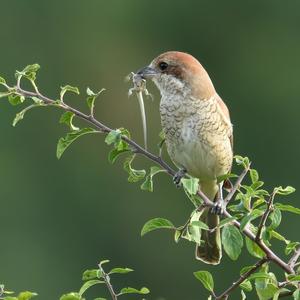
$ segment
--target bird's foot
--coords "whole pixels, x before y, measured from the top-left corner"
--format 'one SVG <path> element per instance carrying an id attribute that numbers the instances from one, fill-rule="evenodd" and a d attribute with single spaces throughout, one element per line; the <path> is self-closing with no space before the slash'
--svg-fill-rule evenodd
<path id="1" fill-rule="evenodd" d="M 188 170 L 182 169 L 181 169 L 177 171 L 173 178 L 173 181 L 176 186 L 177 187 L 179 188 L 181 184 L 181 179 L 186 175 L 187 171 Z"/>
<path id="2" fill-rule="evenodd" d="M 214 204 L 214 205 L 211 210 L 212 213 L 217 215 L 221 215 L 224 214 L 226 207 L 226 205 L 223 199 L 218 199 Z"/>

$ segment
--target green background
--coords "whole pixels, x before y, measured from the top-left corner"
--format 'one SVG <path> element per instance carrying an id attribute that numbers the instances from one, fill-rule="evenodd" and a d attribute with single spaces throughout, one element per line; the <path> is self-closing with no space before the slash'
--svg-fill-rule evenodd
<path id="1" fill-rule="evenodd" d="M 72 84 L 81 88 L 82 96 L 70 97 L 69 103 L 84 109 L 84 91 L 88 85 L 94 90 L 107 89 L 102 95 L 96 109 L 97 118 L 115 128 L 123 126 L 131 130 L 135 140 L 142 143 L 141 119 L 135 97 L 128 99 L 127 92 L 130 85 L 123 80 L 128 73 L 148 64 L 154 57 L 166 50 L 179 50 L 189 52 L 199 59 L 208 71 L 218 92 L 230 107 L 235 136 L 235 153 L 249 156 L 269 186 L 289 184 L 299 188 L 299 160 L 300 140 L 299 136 L 300 82 L 300 1 L 233 1 L 116 0 L 104 1 L 54 0 L 50 1 L 30 0 L 2 0 L 0 4 L 0 74 L 13 84 L 15 70 L 36 62 L 42 66 L 38 79 L 38 84 L 42 92 L 53 98 L 57 97 L 61 85 Z M 1 137 L 0 174 L 1 185 L 0 190 L 0 281 L 16 291 L 27 289 L 38 292 L 41 300 L 57 299 L 62 293 L 77 290 L 81 283 L 81 272 L 87 268 L 93 268 L 100 259 L 110 259 L 113 266 L 131 266 L 136 272 L 114 280 L 116 288 L 128 285 L 136 287 L 147 286 L 152 292 L 148 299 L 202 299 L 206 293 L 199 282 L 194 279 L 192 272 L 206 268 L 215 274 L 217 290 L 221 291 L 238 276 L 239 266 L 255 262 L 246 252 L 234 263 L 225 256 L 220 266 L 208 267 L 194 259 L 194 246 L 184 241 L 176 245 L 170 232 L 157 232 L 140 238 L 140 230 L 145 221 L 153 217 L 165 217 L 180 225 L 185 221 L 192 207 L 182 191 L 176 190 L 168 176 L 162 175 L 156 178 L 155 192 L 142 192 L 137 184 L 128 184 L 120 163 L 111 166 L 107 160 L 108 147 L 103 141 L 103 137 L 86 136 L 68 150 L 59 162 L 55 156 L 56 142 L 68 129 L 58 123 L 60 112 L 50 108 L 31 111 L 15 129 L 10 125 L 18 108 L 11 107 L 3 98 L 0 105 L 0 133 Z M 150 148 L 155 152 L 160 129 L 158 108 L 159 95 L 153 85 L 148 85 L 156 100 L 146 102 L 148 118 Z M 289 214 L 283 221 L 283 231 L 292 240 L 299 239 L 299 219 Z M 86 296 L 105 296 L 106 292 L 100 287 Z M 298 192 L 285 201 L 297 206 Z M 148 167 L 149 163 L 140 158 L 135 165 Z"/>

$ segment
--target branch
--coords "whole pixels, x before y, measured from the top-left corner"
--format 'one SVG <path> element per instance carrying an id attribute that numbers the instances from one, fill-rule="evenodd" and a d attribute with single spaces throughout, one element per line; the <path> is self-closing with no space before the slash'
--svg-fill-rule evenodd
<path id="1" fill-rule="evenodd" d="M 240 278 L 236 281 L 227 289 L 220 295 L 215 297 L 215 300 L 217 300 L 226 299 L 233 290 L 234 290 L 243 282 L 248 278 L 260 267 L 266 262 L 269 260 L 266 258 L 262 258 L 264 259 L 259 260 L 250 270 L 240 276 Z"/>
<path id="2" fill-rule="evenodd" d="M 103 279 L 107 287 L 112 298 L 112 300 L 117 300 L 118 298 L 117 294 L 115 292 L 111 283 L 110 284 L 110 279 L 109 275 L 105 272 L 101 264 L 101 262 L 98 266 L 100 271 L 101 271 Z"/>
<path id="3" fill-rule="evenodd" d="M 22 96 L 29 97 L 36 97 L 41 100 L 46 104 L 50 105 L 54 105 L 63 109 L 63 110 L 72 112 L 81 119 L 91 124 L 102 132 L 108 133 L 114 130 L 100 122 L 92 115 L 88 115 L 64 103 L 55 101 L 43 95 L 36 88 L 34 92 L 26 91 L 21 88 L 18 80 L 18 84 L 15 88 L 16 93 Z M 267 260 L 275 263 L 288 274 L 294 273 L 293 266 L 294 268 L 294 263 L 289 264 L 285 262 L 268 247 L 261 239 L 257 239 L 254 233 L 246 227 L 243 231 L 244 235 L 257 244 L 265 254 Z M 140 154 L 154 162 L 167 172 L 170 176 L 174 176 L 176 172 L 162 159 L 161 155 L 156 155 L 148 151 L 131 139 L 123 135 L 121 135 L 122 140 L 129 144 L 133 152 Z M 248 166 L 243 171 L 236 181 L 231 191 L 225 199 L 226 203 L 230 201 L 238 189 L 242 181 L 249 170 L 250 166 Z M 203 204 L 207 207 L 213 207 L 214 203 L 199 189 L 198 194 L 203 200 Z M 233 225 L 240 229 L 240 223 L 236 220 L 232 221 Z M 226 209 L 223 216 L 228 217 L 232 217 Z M 294 259 L 297 261 L 300 255 L 300 249 Z"/>
<path id="4" fill-rule="evenodd" d="M 266 209 L 261 219 L 259 224 L 258 229 L 256 236 L 256 241 L 260 241 L 262 238 L 262 231 L 266 223 L 268 217 L 272 209 L 273 200 L 274 200 L 275 193 L 274 190 L 270 196 Z"/>

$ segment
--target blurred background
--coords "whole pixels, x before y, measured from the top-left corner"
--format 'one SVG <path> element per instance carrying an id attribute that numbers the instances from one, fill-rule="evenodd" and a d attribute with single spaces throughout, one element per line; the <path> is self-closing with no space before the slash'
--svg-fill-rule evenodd
<path id="1" fill-rule="evenodd" d="M 200 60 L 210 75 L 218 92 L 230 108 L 235 135 L 235 153 L 249 156 L 269 188 L 275 185 L 292 185 L 299 189 L 299 163 L 300 140 L 299 132 L 300 88 L 300 2 L 291 0 L 247 1 L 230 0 L 226 1 L 122 0 L 101 1 L 57 0 L 48 1 L 30 0 L 2 0 L 0 24 L 0 74 L 12 84 L 14 80 L 14 71 L 32 63 L 39 63 L 42 67 L 38 77 L 38 85 L 43 93 L 54 98 L 58 96 L 61 85 L 69 84 L 80 87 L 82 96 L 70 97 L 69 103 L 85 110 L 84 94 L 87 86 L 94 90 L 107 89 L 98 102 L 96 110 L 97 117 L 108 125 L 117 128 L 122 126 L 130 129 L 135 140 L 142 143 L 142 128 L 138 105 L 135 97 L 128 99 L 127 92 L 131 84 L 124 81 L 125 75 L 149 63 L 157 55 L 166 50 L 179 50 L 191 53 Z M 58 124 L 61 112 L 49 108 L 30 111 L 15 129 L 10 124 L 19 108 L 12 107 L 3 99 L 0 104 L 0 133 L 1 137 L 0 174 L 0 231 L 1 241 L 0 264 L 0 280 L 8 288 L 18 291 L 26 289 L 38 292 L 42 300 L 58 299 L 61 294 L 79 289 L 82 270 L 95 267 L 100 259 L 111 259 L 111 266 L 125 266 L 133 268 L 135 272 L 125 276 L 117 276 L 114 281 L 116 288 L 124 286 L 148 287 L 152 294 L 146 299 L 159 300 L 199 299 L 207 295 L 200 283 L 194 279 L 192 272 L 206 268 L 215 274 L 218 292 L 222 290 L 238 276 L 239 266 L 255 262 L 246 252 L 234 263 L 225 256 L 221 265 L 214 267 L 207 267 L 194 259 L 194 246 L 184 241 L 176 245 L 170 232 L 156 232 L 140 238 L 140 229 L 147 220 L 156 217 L 166 217 L 178 225 L 182 225 L 193 207 L 181 191 L 175 189 L 169 177 L 162 175 L 156 178 L 155 192 L 151 193 L 141 191 L 138 184 L 129 184 L 120 162 L 111 167 L 107 159 L 108 147 L 103 141 L 103 137 L 86 136 L 69 148 L 59 162 L 55 155 L 57 139 L 67 133 L 67 128 Z M 155 152 L 160 129 L 159 112 L 159 95 L 153 85 L 147 86 L 154 95 L 154 101 L 145 101 L 148 118 L 150 149 Z M 290 214 L 283 221 L 282 231 L 292 240 L 299 239 L 299 219 Z M 86 296 L 106 296 L 106 291 L 101 287 L 96 287 Z M 283 201 L 298 206 L 299 191 Z M 149 163 L 140 158 L 134 164 L 138 167 L 148 167 Z"/>

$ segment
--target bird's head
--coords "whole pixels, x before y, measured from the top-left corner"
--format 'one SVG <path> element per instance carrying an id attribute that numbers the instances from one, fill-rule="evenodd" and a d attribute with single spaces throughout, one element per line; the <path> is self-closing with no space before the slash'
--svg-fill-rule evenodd
<path id="1" fill-rule="evenodd" d="M 152 79 L 164 97 L 165 96 L 177 94 L 190 95 L 198 99 L 209 99 L 215 94 L 215 90 L 207 72 L 199 62 L 199 61 L 189 54 L 175 51 L 170 51 L 162 54 L 157 57 L 147 66 L 139 70 L 137 74 L 141 75 L 144 79 Z"/>

